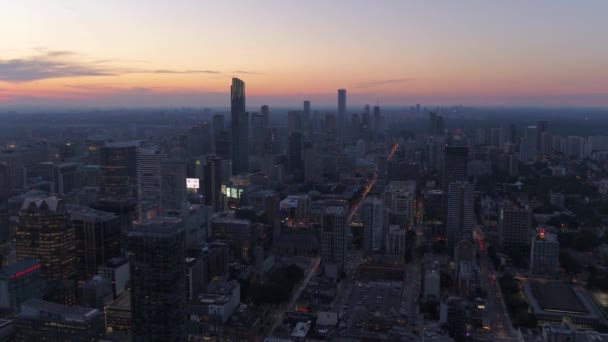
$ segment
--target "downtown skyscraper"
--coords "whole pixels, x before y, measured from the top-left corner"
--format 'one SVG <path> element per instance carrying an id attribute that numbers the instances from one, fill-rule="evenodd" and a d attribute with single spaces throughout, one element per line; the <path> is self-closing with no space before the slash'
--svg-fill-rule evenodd
<path id="1" fill-rule="evenodd" d="M 338 134 L 343 136 L 346 132 L 345 133 L 346 117 L 346 89 L 338 89 L 338 113 L 337 118 L 338 123 L 337 128 L 338 126 Z"/>
<path id="2" fill-rule="evenodd" d="M 231 95 L 231 114 L 232 136 L 232 173 L 234 175 L 247 172 L 249 167 L 248 157 L 249 123 L 249 115 L 246 111 L 245 92 L 245 83 L 241 80 L 237 78 L 232 78 Z"/>

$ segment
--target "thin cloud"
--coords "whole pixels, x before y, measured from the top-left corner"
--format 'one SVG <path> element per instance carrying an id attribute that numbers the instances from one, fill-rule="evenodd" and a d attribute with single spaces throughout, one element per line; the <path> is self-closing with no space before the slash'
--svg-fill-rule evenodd
<path id="1" fill-rule="evenodd" d="M 254 75 L 261 74 L 258 72 L 250 71 L 238 70 L 237 71 L 233 71 L 233 73 L 238 74 Z"/>
<path id="2" fill-rule="evenodd" d="M 414 78 L 402 78 L 400 79 L 396 79 L 378 80 L 359 83 L 359 84 L 355 85 L 355 88 L 369 88 L 383 85 L 392 84 L 406 83 L 411 82 L 417 80 Z"/>
<path id="3" fill-rule="evenodd" d="M 110 69 L 100 63 L 79 61 L 76 54 L 66 51 L 50 51 L 38 55 L 24 58 L 5 60 L 0 60 L 0 80 L 11 82 L 24 82 L 54 78 L 78 77 L 93 76 L 111 76 L 117 74 Z"/>
<path id="4" fill-rule="evenodd" d="M 158 69 L 160 70 L 156 70 L 152 71 L 152 73 L 161 74 L 221 74 L 221 72 L 220 71 L 210 70 L 178 70 Z"/>
<path id="5" fill-rule="evenodd" d="M 56 50 L 52 51 L 48 51 L 42 48 L 36 48 L 37 54 L 32 56 L 20 58 L 4 60 L 0 60 L 0 81 L 13 82 L 25 82 L 49 79 L 100 76 L 117 76 L 125 74 L 147 74 L 201 74 L 218 75 L 223 73 L 215 70 L 197 69 L 180 70 L 166 69 L 159 69 L 153 70 L 137 68 L 130 68 L 110 65 L 117 62 L 109 59 L 92 61 L 87 60 L 77 53 L 70 51 Z"/>

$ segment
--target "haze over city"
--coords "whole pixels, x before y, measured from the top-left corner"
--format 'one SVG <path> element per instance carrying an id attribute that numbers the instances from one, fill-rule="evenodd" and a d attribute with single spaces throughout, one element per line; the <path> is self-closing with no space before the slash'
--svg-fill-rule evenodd
<path id="1" fill-rule="evenodd" d="M 494 106 L 608 106 L 608 45 L 605 19 L 608 3 L 597 0 L 580 2 L 575 5 L 568 1 L 518 1 L 499 3 L 483 1 L 443 1 L 432 3 L 388 0 L 379 2 L 371 1 L 170 1 L 76 1 L 57 2 L 27 0 L 5 2 L 0 13 L 0 29 L 3 37 L 0 52 L 0 106 L 85 106 L 140 107 L 225 106 L 227 98 L 224 90 L 230 77 L 247 77 L 249 105 L 258 106 L 268 102 L 278 106 L 293 105 L 305 97 L 320 105 L 334 104 L 335 89 L 348 88 L 351 95 L 349 105 L 376 103 L 392 106 L 426 103 L 434 105 L 460 104 Z"/>
<path id="2" fill-rule="evenodd" d="M 429 342 L 608 342 L 608 1 L 504 1 L 290 0 L 58 1 L 24 0 L 0 3 L 0 342 L 127 341 L 303 342 L 308 341 Z"/>

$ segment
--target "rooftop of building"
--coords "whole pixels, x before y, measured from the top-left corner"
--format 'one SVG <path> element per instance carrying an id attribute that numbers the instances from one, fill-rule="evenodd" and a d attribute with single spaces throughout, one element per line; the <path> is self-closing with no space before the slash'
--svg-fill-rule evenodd
<path id="1" fill-rule="evenodd" d="M 586 315 L 590 313 L 573 287 L 569 284 L 558 282 L 548 282 L 532 281 L 527 284 L 535 301 L 529 301 L 536 305 L 537 303 L 538 308 L 546 312 L 569 314 Z"/>
<path id="2" fill-rule="evenodd" d="M 298 322 L 294 328 L 292 332 L 291 336 L 295 338 L 304 338 L 306 337 L 311 326 L 311 322 Z"/>
<path id="3" fill-rule="evenodd" d="M 227 295 L 231 295 L 234 291 L 236 288 L 240 287 L 240 284 L 235 280 L 231 280 L 229 281 L 218 281 L 210 283 L 207 290 L 207 293 L 212 294 Z"/>
<path id="4" fill-rule="evenodd" d="M 114 268 L 120 267 L 128 263 L 128 259 L 121 257 L 115 257 L 107 260 L 103 266 L 99 266 L 101 267 Z"/>
<path id="5" fill-rule="evenodd" d="M 144 140 L 128 140 L 124 141 L 107 141 L 103 147 L 114 148 L 136 147 L 139 147 L 143 141 Z"/>
<path id="6" fill-rule="evenodd" d="M 134 225 L 133 230 L 129 231 L 129 236 L 148 233 L 161 234 L 171 234 L 175 232 L 181 228 L 182 218 L 174 217 L 156 217 L 151 219 L 139 222 Z"/>
<path id="7" fill-rule="evenodd" d="M 118 217 L 113 213 L 98 210 L 88 207 L 71 204 L 67 204 L 66 208 L 70 215 L 72 220 L 92 220 L 107 221 Z"/>
<path id="8" fill-rule="evenodd" d="M 46 210 L 50 211 L 55 212 L 61 208 L 62 201 L 56 196 L 43 196 L 39 197 L 26 197 L 21 207 L 22 210 L 25 210 L 32 207 L 32 206 L 40 210 Z"/>
<path id="9" fill-rule="evenodd" d="M 109 305 L 108 309 L 119 310 L 130 311 L 131 309 L 131 294 L 130 290 L 127 290 L 122 293 L 116 300 Z"/>
<path id="10" fill-rule="evenodd" d="M 327 215 L 344 215 L 345 213 L 345 208 L 340 206 L 330 206 L 326 208 L 324 212 Z"/>
<path id="11" fill-rule="evenodd" d="M 39 299 L 30 299 L 22 304 L 21 311 L 16 317 L 18 318 L 33 319 L 39 319 L 44 313 L 48 313 L 59 316 L 61 320 L 83 322 L 98 318 L 103 314 L 97 309 L 77 306 L 71 307 L 46 301 Z"/>

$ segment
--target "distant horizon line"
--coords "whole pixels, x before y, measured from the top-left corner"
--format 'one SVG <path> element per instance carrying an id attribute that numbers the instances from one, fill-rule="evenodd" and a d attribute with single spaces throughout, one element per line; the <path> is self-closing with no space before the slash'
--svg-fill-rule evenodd
<path id="1" fill-rule="evenodd" d="M 168 105 L 164 106 L 146 106 L 142 105 L 122 106 L 79 105 L 75 106 L 55 105 L 46 105 L 42 106 L 30 105 L 20 105 L 4 106 L 0 105 L 0 113 L 5 113 L 9 111 L 32 111 L 37 112 L 51 110 L 71 111 L 84 110 L 148 110 L 183 110 L 196 111 L 215 110 L 230 111 L 230 106 L 172 106 Z M 475 109 L 526 109 L 549 110 L 608 110 L 608 106 L 603 106 L 591 105 L 587 106 L 573 105 L 472 105 L 460 104 L 446 105 L 420 104 L 420 108 L 427 110 L 456 108 Z M 415 108 L 418 104 L 388 105 L 375 105 L 369 104 L 371 108 L 378 106 L 383 109 L 400 110 Z M 249 113 L 254 113 L 259 111 L 259 106 L 268 105 L 271 109 L 288 110 L 300 110 L 304 109 L 291 105 L 280 105 L 274 106 L 270 104 L 257 105 L 257 110 L 248 110 Z M 311 101 L 311 112 L 322 110 L 325 112 L 337 111 L 337 106 L 327 105 L 314 106 L 314 102 Z M 346 106 L 347 111 L 355 113 L 354 107 L 358 107 L 361 111 L 367 104 Z"/>

